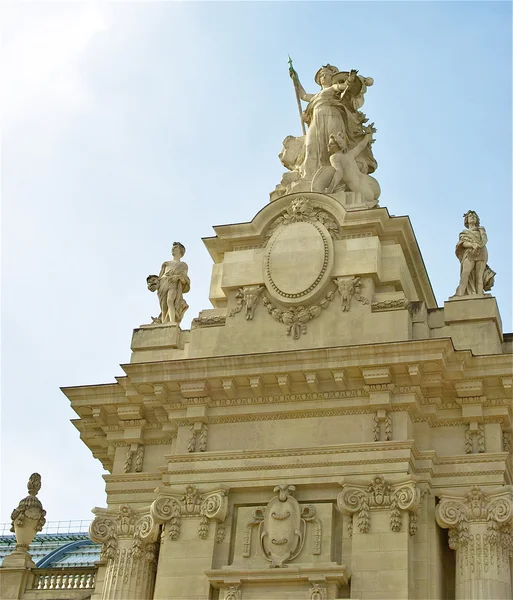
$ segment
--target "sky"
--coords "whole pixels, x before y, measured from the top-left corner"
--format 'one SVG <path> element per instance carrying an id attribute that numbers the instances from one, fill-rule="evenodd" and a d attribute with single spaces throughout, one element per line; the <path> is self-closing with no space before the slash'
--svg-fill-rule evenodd
<path id="1" fill-rule="evenodd" d="M 288 53 L 307 92 L 315 92 L 314 73 L 328 61 L 343 70 L 355 68 L 376 82 L 367 92 L 364 111 L 378 129 L 373 151 L 379 165 L 375 175 L 382 189 L 380 203 L 394 215 L 409 215 L 440 307 L 454 292 L 459 280 L 459 263 L 453 251 L 467 209 L 477 210 L 488 235 L 489 264 L 497 273 L 494 289 L 506 333 L 512 331 L 511 263 L 512 251 L 512 73 L 511 4 L 507 2 L 190 2 L 20 3 L 4 6 L 2 18 L 1 283 L 1 522 L 5 522 L 26 492 L 27 479 L 34 470 L 42 475 L 41 499 L 49 520 L 90 519 L 93 506 L 105 506 L 103 471 L 69 421 L 76 416 L 59 387 L 113 382 L 129 359 L 132 330 L 158 313 L 157 298 L 146 289 L 146 277 L 168 259 L 173 241 L 184 243 L 192 286 L 182 328 L 209 305 L 208 294 L 212 262 L 200 238 L 213 235 L 213 225 L 250 221 L 265 204 L 284 170 L 277 157 L 284 137 L 301 133 L 293 87 L 287 72 Z"/>

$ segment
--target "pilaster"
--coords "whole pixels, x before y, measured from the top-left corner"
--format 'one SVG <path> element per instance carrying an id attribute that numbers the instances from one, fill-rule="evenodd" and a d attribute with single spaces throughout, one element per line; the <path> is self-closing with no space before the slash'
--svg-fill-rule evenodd
<path id="1" fill-rule="evenodd" d="M 506 486 L 496 491 L 485 491 L 474 485 L 465 495 L 442 494 L 436 510 L 436 520 L 441 527 L 449 529 L 449 547 L 456 551 L 456 600 L 510 599 L 512 595 L 510 561 L 513 554 L 513 486 Z"/>
<path id="2" fill-rule="evenodd" d="M 215 544 L 223 543 L 225 533 L 225 520 L 228 513 L 228 504 L 227 489 L 219 489 L 202 493 L 193 485 L 188 485 L 183 492 L 178 493 L 170 488 L 161 488 L 157 497 L 151 507 L 151 513 L 155 521 L 163 524 L 157 579 L 153 598 L 162 600 L 179 599 L 185 597 L 208 597 L 210 584 L 206 578 L 197 576 L 211 567 Z"/>
<path id="3" fill-rule="evenodd" d="M 420 493 L 415 480 L 410 478 L 395 482 L 389 482 L 381 475 L 376 475 L 368 484 L 344 480 L 337 500 L 338 508 L 349 518 L 347 527 L 352 538 L 351 559 L 351 596 L 363 600 L 392 598 L 397 599 L 406 599 L 411 597 L 411 589 L 413 585 L 412 552 L 412 537 L 417 531 L 417 513 L 420 502 Z"/>

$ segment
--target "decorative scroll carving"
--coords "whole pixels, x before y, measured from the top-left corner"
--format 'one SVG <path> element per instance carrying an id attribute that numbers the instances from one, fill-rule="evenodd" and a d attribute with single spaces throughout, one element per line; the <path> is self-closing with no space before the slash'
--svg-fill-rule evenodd
<path id="1" fill-rule="evenodd" d="M 388 483 L 382 475 L 376 475 L 369 484 L 342 482 L 342 489 L 337 498 L 337 504 L 340 511 L 352 518 L 356 513 L 357 517 L 357 527 L 360 533 L 369 533 L 371 523 L 370 514 L 373 509 L 380 508 L 390 509 L 390 525 L 393 532 L 401 531 L 404 511 L 409 514 L 415 513 L 418 508 L 420 500 L 420 495 L 415 481 L 411 480 L 395 483 Z"/>
<path id="2" fill-rule="evenodd" d="M 230 311 L 229 316 L 231 317 L 240 312 L 245 304 L 246 310 L 245 314 L 246 320 L 252 320 L 255 309 L 263 292 L 265 287 L 261 285 L 256 285 L 254 286 L 248 286 L 240 288 L 239 289 L 236 294 L 236 306 Z"/>
<path id="3" fill-rule="evenodd" d="M 502 447 L 504 452 L 512 453 L 511 452 L 511 433 L 509 432 L 503 432 L 502 437 Z"/>
<path id="4" fill-rule="evenodd" d="M 165 523 L 171 540 L 179 539 L 181 519 L 191 517 L 199 517 L 198 536 L 202 539 L 207 539 L 209 532 L 211 520 L 223 525 L 228 512 L 227 490 L 217 490 L 209 493 L 201 494 L 194 485 L 188 485 L 183 494 L 162 494 L 151 504 L 151 513 L 156 522 Z M 216 539 L 219 543 L 224 538 L 224 527 L 216 531 Z"/>
<path id="5" fill-rule="evenodd" d="M 307 330 L 307 323 L 318 316 L 322 310 L 326 308 L 333 299 L 335 295 L 335 290 L 331 290 L 327 294 L 319 303 L 308 307 L 300 306 L 282 310 L 273 305 L 270 299 L 265 295 L 263 299 L 263 303 L 269 314 L 277 321 L 283 323 L 287 326 L 286 334 L 294 339 L 298 339 L 302 334 L 306 334 Z"/>
<path id="6" fill-rule="evenodd" d="M 350 276 L 352 277 L 339 277 L 334 280 L 341 298 L 341 306 L 343 312 L 348 312 L 350 309 L 351 301 L 353 297 L 363 304 L 367 304 L 370 302 L 366 297 L 362 296 L 362 290 L 363 284 L 360 277 Z"/>
<path id="7" fill-rule="evenodd" d="M 327 600 L 327 590 L 325 585 L 314 583 L 316 584 L 312 584 L 310 591 L 309 600 Z"/>
<path id="8" fill-rule="evenodd" d="M 144 457 L 144 445 L 140 444 L 139 445 L 135 454 L 135 460 L 134 471 L 138 473 L 143 471 L 142 470 L 143 463 Z"/>
<path id="9" fill-rule="evenodd" d="M 265 235 L 265 241 L 268 241 L 279 227 L 299 222 L 320 222 L 328 231 L 333 239 L 339 239 L 340 233 L 340 228 L 334 217 L 314 203 L 304 197 L 300 197 L 291 201 L 289 205 L 272 223 Z"/>
<path id="10" fill-rule="evenodd" d="M 295 490 L 295 486 L 287 485 L 278 485 L 273 490 L 279 494 L 272 498 L 266 507 L 259 507 L 255 509 L 252 520 L 246 526 L 243 551 L 243 557 L 249 557 L 251 552 L 252 529 L 258 524 L 259 530 L 259 543 L 261 552 L 270 563 L 270 568 L 280 568 L 285 567 L 300 554 L 305 542 L 306 524 L 312 523 L 314 539 L 312 554 L 317 555 L 321 554 L 322 532 L 322 527 L 313 505 L 300 506 L 296 499 L 292 495 Z"/>

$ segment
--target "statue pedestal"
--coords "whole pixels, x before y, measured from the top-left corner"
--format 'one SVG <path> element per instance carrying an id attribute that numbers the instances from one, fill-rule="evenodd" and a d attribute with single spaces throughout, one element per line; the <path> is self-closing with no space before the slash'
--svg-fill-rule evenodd
<path id="1" fill-rule="evenodd" d="M 131 362 L 149 362 L 167 360 L 171 358 L 170 351 L 176 350 L 180 345 L 182 331 L 177 323 L 167 323 L 165 324 L 159 324 L 143 325 L 139 328 L 135 329 L 132 338 L 131 347 L 132 353 Z"/>
<path id="2" fill-rule="evenodd" d="M 444 320 L 446 325 L 450 325 L 451 336 L 456 349 L 460 350 L 469 349 L 475 354 L 481 355 L 486 354 L 502 354 L 502 323 L 495 297 L 486 295 L 476 295 L 474 296 L 454 296 L 444 303 Z"/>

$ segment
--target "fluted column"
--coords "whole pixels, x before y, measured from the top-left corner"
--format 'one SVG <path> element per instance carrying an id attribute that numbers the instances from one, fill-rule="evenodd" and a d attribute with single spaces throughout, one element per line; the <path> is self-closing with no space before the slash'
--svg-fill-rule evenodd
<path id="1" fill-rule="evenodd" d="M 449 529 L 449 546 L 456 551 L 456 600 L 512 599 L 510 562 L 513 552 L 513 486 L 506 486 L 494 491 L 483 490 L 475 485 L 465 495 L 441 495 L 440 502 L 436 508 L 436 520 L 441 527 Z"/>
<path id="2" fill-rule="evenodd" d="M 92 511 L 96 516 L 90 527 L 89 533 L 92 540 L 102 544 L 101 558 L 107 561 L 107 565 L 101 598 L 107 600 L 146 600 L 153 597 L 158 550 L 157 540 L 159 528 L 149 513 L 149 507 L 141 509 L 133 509 L 128 505 L 121 505 L 118 510 L 96 508 Z"/>

